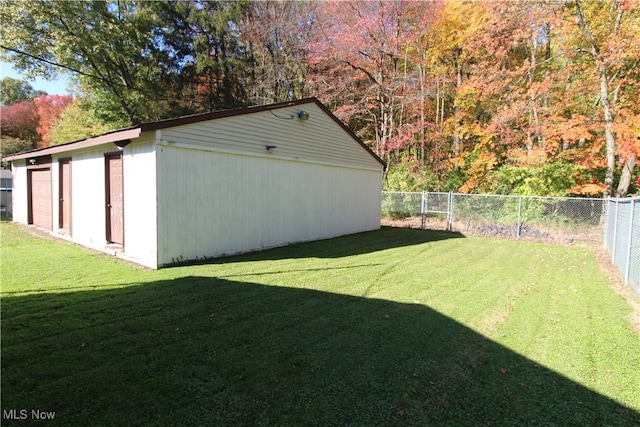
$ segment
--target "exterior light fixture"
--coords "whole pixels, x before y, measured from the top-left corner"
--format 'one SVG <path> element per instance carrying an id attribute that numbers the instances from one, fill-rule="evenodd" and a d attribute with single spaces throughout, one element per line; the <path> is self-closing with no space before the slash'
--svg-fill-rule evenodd
<path id="1" fill-rule="evenodd" d="M 113 143 L 117 146 L 118 150 L 122 150 L 132 141 L 128 140 L 119 140 L 121 141 L 116 141 Z"/>
<path id="2" fill-rule="evenodd" d="M 297 118 L 301 121 L 305 121 L 309 119 L 309 113 L 308 113 L 304 111 L 300 111 L 299 113 L 298 111 Z"/>

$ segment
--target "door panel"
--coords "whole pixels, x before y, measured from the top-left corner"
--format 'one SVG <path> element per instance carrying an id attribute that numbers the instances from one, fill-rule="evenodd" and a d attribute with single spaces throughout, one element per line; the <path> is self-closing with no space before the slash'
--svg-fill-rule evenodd
<path id="1" fill-rule="evenodd" d="M 124 244 L 124 209 L 123 186 L 123 170 L 122 153 L 106 156 L 106 179 L 107 187 L 106 191 L 107 201 L 107 241 L 111 243 Z"/>
<path id="2" fill-rule="evenodd" d="M 59 182 L 60 186 L 59 193 L 60 197 L 59 212 L 59 226 L 61 229 L 70 230 L 71 226 L 71 159 L 65 159 L 59 161 L 60 175 L 60 180 Z"/>
<path id="3" fill-rule="evenodd" d="M 29 171 L 30 191 L 30 198 L 29 203 L 31 224 L 43 227 L 52 231 L 53 226 L 52 213 L 52 205 L 51 172 L 50 168 L 44 169 L 34 169 Z"/>

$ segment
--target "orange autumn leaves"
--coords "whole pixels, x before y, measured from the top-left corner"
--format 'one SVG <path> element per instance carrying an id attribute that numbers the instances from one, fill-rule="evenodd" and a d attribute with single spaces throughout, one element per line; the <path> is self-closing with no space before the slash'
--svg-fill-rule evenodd
<path id="1" fill-rule="evenodd" d="M 600 65 L 606 65 L 607 100 L 613 115 L 612 124 L 617 175 L 623 161 L 639 152 L 638 130 L 640 77 L 638 62 L 640 55 L 640 11 L 637 1 L 571 2 L 520 1 L 502 2 L 480 2 L 453 0 L 440 2 L 327 2 L 316 4 L 322 36 L 315 39 L 310 59 L 320 72 L 315 81 L 319 96 L 335 105 L 339 115 L 392 164 L 417 161 L 421 165 L 421 173 L 438 175 L 439 183 L 455 172 L 462 178 L 455 187 L 442 189 L 464 191 L 495 191 L 496 170 L 529 167 L 536 170 L 564 168 L 564 175 L 570 176 L 565 186 L 545 189 L 549 194 L 602 195 L 608 167 L 609 146 L 605 146 L 605 123 L 602 108 Z M 598 48 L 594 57 L 584 30 L 579 24 L 578 10 L 582 11 Z"/>

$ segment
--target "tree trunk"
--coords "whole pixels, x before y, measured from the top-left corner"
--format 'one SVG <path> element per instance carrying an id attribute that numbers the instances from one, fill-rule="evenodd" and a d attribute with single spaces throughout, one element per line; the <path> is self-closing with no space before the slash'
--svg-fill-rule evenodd
<path id="1" fill-rule="evenodd" d="M 531 110 L 529 116 L 529 126 L 527 132 L 527 154 L 529 158 L 533 154 L 534 144 L 534 134 L 540 147 L 544 148 L 544 146 L 539 129 L 539 121 L 537 107 L 537 101 L 533 86 L 535 82 L 535 76 L 537 64 L 537 58 L 536 54 L 538 49 L 538 38 L 536 33 L 531 38 L 531 42 L 532 42 L 528 74 L 529 86 L 529 101 Z"/>
<path id="2" fill-rule="evenodd" d="M 460 156 L 461 150 L 461 141 L 459 125 L 463 124 L 458 121 L 456 126 L 455 126 L 453 138 L 453 152 L 456 157 Z M 462 85 L 462 64 L 459 58 L 460 54 L 458 54 L 456 64 L 456 89 L 459 89 Z M 459 169 L 458 163 L 457 161 L 454 167 L 456 171 Z M 454 116 L 456 114 L 458 109 L 456 108 L 454 112 Z"/>
<path id="3" fill-rule="evenodd" d="M 605 188 L 604 197 L 607 197 L 611 195 L 613 191 L 613 187 L 615 167 L 615 154 L 616 140 L 613 128 L 613 113 L 609 101 L 609 94 L 608 81 L 606 68 L 602 63 L 598 68 L 600 83 L 600 93 L 605 122 L 606 159 L 607 161 L 607 165 L 605 177 Z"/>
<path id="4" fill-rule="evenodd" d="M 623 165 L 622 172 L 619 183 L 616 193 L 616 197 L 625 197 L 627 194 L 630 185 L 633 172 L 637 159 L 636 155 L 631 155 Z"/>
<path id="5" fill-rule="evenodd" d="M 595 62 L 598 64 L 597 70 L 600 84 L 599 93 L 600 101 L 602 105 L 605 124 L 606 157 L 607 165 L 604 184 L 605 184 L 604 197 L 609 197 L 613 192 L 613 187 L 615 167 L 615 154 L 616 140 L 613 128 L 613 123 L 614 117 L 610 102 L 609 84 L 606 65 L 600 57 L 600 49 L 587 21 L 580 1 L 576 1 L 579 24 L 585 34 L 591 45 L 590 54 Z M 621 15 L 621 9 L 619 9 L 614 34 L 617 30 Z"/>

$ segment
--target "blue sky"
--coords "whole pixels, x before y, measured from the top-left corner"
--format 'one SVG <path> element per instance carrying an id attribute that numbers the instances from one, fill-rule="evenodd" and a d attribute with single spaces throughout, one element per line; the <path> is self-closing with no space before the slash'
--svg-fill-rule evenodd
<path id="1" fill-rule="evenodd" d="M 6 77 L 10 77 L 22 80 L 27 80 L 34 90 L 41 90 L 47 92 L 47 94 L 52 95 L 56 94 L 61 95 L 69 93 L 69 92 L 66 88 L 67 84 L 67 80 L 60 76 L 58 80 L 50 81 L 40 78 L 33 80 L 26 79 L 24 75 L 15 70 L 10 63 L 0 62 L 0 79 L 4 79 Z"/>

